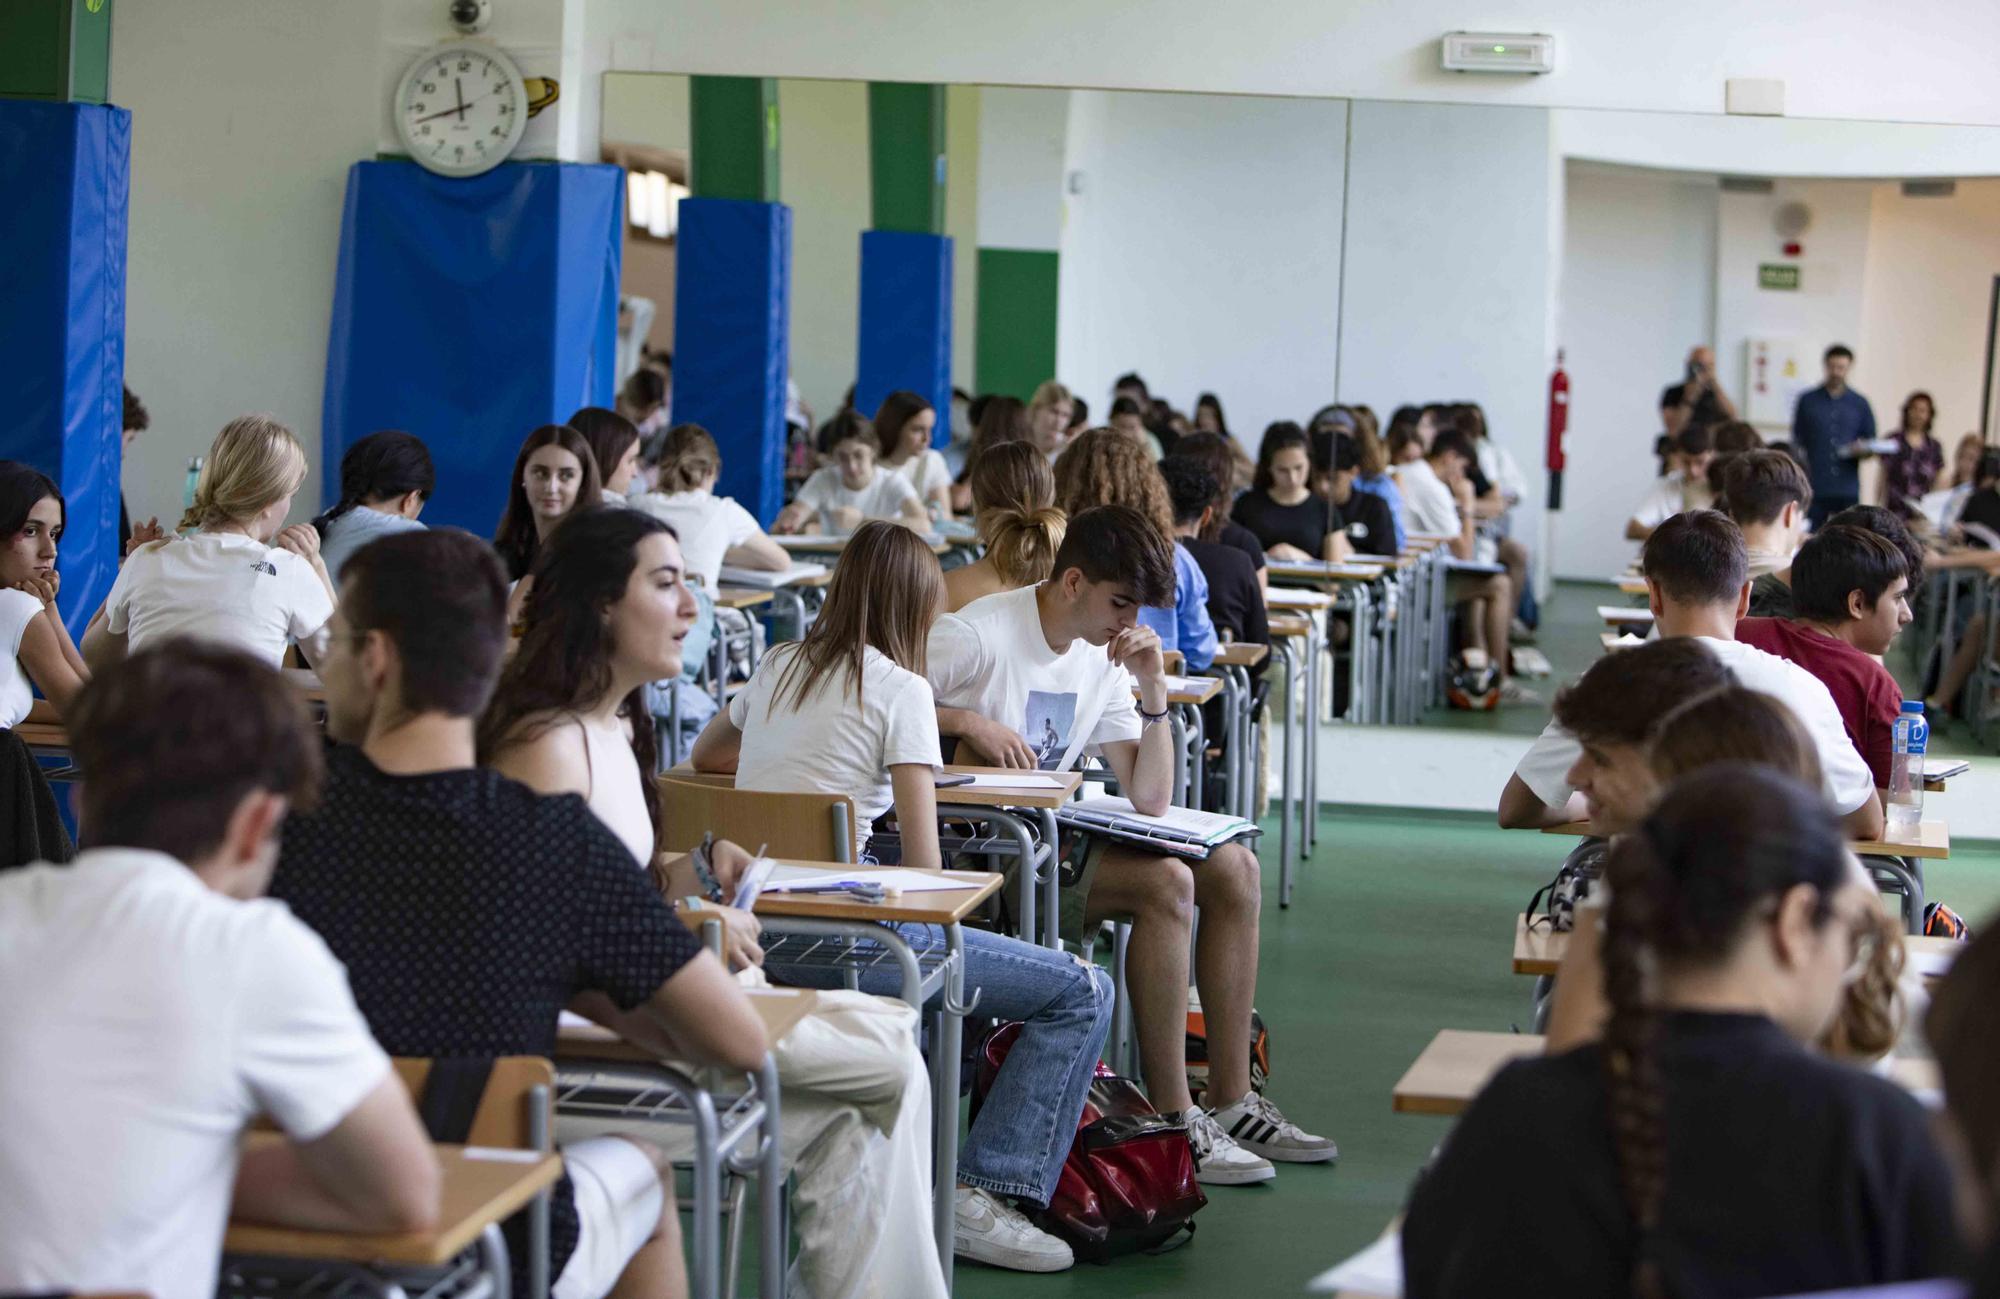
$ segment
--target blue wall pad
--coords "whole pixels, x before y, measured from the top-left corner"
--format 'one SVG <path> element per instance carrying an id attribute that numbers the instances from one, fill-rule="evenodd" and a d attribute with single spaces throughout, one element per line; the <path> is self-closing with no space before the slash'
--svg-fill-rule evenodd
<path id="1" fill-rule="evenodd" d="M 580 406 L 612 404 L 624 189 L 621 169 L 596 164 L 509 163 L 475 178 L 447 180 L 408 162 L 362 162 L 348 173 L 329 345 L 323 421 L 324 497 L 329 504 L 338 496 L 339 459 L 356 440 L 380 429 L 403 429 L 425 440 L 436 464 L 437 487 L 423 521 L 491 537 L 507 501 L 512 466 L 522 440 L 536 426 L 564 420 Z"/>
<path id="2" fill-rule="evenodd" d="M 63 584 L 58 604 L 71 631 L 78 637 L 116 579 L 120 498 L 123 343 L 130 113 L 107 106 L 0 99 L 0 253 L 0 388 L 9 398 L 0 407 L 0 457 L 27 462 L 57 481 L 66 499 L 67 524 L 57 561 Z"/>
<path id="3" fill-rule="evenodd" d="M 942 447 L 949 439 L 948 415 L 951 395 L 952 241 L 949 237 L 904 232 L 870 231 L 861 234 L 860 311 L 856 408 L 871 416 L 888 393 L 905 388 L 927 398 L 939 414 L 933 444 Z"/>
<path id="4" fill-rule="evenodd" d="M 733 497 L 768 527 L 782 507 L 788 346 L 792 211 L 783 204 L 694 197 L 679 204 L 671 422 L 700 424 L 716 438 L 724 460 L 716 494 Z"/>

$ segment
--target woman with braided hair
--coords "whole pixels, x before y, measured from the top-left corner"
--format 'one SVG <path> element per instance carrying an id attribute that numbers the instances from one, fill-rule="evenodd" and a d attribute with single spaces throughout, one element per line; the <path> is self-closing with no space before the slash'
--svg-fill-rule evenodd
<path id="1" fill-rule="evenodd" d="M 1480 1094 L 1414 1193 L 1402 1234 L 1408 1299 L 1493 1293 L 1493 1277 L 1506 1275 L 1508 1293 L 1742 1299 L 1923 1279 L 1951 1273 L 1957 1264 L 1949 1172 L 1932 1143 L 1924 1110 L 1898 1086 L 1818 1054 L 1810 1047 L 1837 1013 L 1845 985 L 1866 966 L 1879 903 L 1845 846 L 1836 818 L 1815 791 L 1771 769 L 1729 764 L 1708 767 L 1671 786 L 1655 812 L 1612 848 L 1603 956 L 1609 1015 L 1602 1042 L 1508 1066 Z"/>

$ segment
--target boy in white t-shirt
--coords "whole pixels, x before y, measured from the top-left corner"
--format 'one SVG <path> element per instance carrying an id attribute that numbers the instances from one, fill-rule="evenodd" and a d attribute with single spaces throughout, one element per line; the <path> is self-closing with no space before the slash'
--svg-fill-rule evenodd
<path id="1" fill-rule="evenodd" d="M 878 443 L 871 422 L 857 417 L 843 421 L 829 452 L 833 462 L 815 471 L 776 519 L 772 531 L 779 534 L 818 532 L 838 535 L 850 533 L 871 518 L 899 522 L 921 531 L 929 528 L 929 515 L 907 476 L 877 464 Z"/>
<path id="2" fill-rule="evenodd" d="M 1778 698 L 1790 708 L 1816 747 L 1829 799 L 1851 837 L 1878 839 L 1884 827 L 1883 809 L 1870 771 L 1848 736 L 1840 713 L 1824 683 L 1796 664 L 1735 640 L 1736 625 L 1748 608 L 1750 585 L 1742 533 L 1735 523 L 1716 511 L 1696 510 L 1668 517 L 1647 539 L 1641 560 L 1659 638 L 1694 637 L 1719 659 L 1742 687 Z M 1553 720 L 1511 774 L 1499 800 L 1498 821 L 1503 828 L 1534 828 L 1583 819 L 1589 810 L 1570 783 L 1570 774 L 1584 750 L 1575 737 Z"/>
<path id="3" fill-rule="evenodd" d="M 67 719 L 76 760 L 91 772 L 81 791 L 85 851 L 68 866 L 35 865 L 0 877 L 0 1110 L 0 1291 L 132 1291 L 169 1299 L 211 1299 L 224 1232 L 232 1214 L 291 1228 L 374 1233 L 429 1230 L 439 1212 L 439 1166 L 407 1093 L 356 1007 L 342 967 L 321 940 L 282 905 L 262 900 L 276 860 L 278 830 L 290 807 L 317 794 L 321 748 L 292 686 L 240 650 L 177 639 L 100 672 L 77 697 Z M 238 1150 L 243 1129 L 261 1113 L 290 1139 Z"/>
<path id="4" fill-rule="evenodd" d="M 982 598 L 939 620 L 929 639 L 928 662 L 941 732 L 978 751 L 978 759 L 1005 767 L 1068 769 L 1089 747 L 1105 758 L 1124 794 L 1142 814 L 1159 815 L 1170 806 L 1175 765 L 1162 656 L 1156 633 L 1137 624 L 1139 608 L 1171 606 L 1175 590 L 1172 541 L 1141 514 L 1127 507 L 1103 505 L 1072 517 L 1048 582 Z M 1080 908 L 1085 927 L 1129 916 L 1133 927 L 1127 968 L 1145 1084 L 1157 1109 L 1186 1118 L 1204 1182 L 1235 1185 L 1272 1178 L 1271 1159 L 1317 1163 L 1338 1157 L 1333 1141 L 1301 1131 L 1249 1086 L 1250 1018 L 1255 989 L 1260 881 L 1258 858 L 1242 844 L 1224 844 L 1198 863 L 1094 843 L 1069 905 Z M 1195 906 L 1202 908 L 1196 976 L 1209 1031 L 1209 1110 L 1193 1106 L 1185 1073 L 1186 995 L 1191 918 Z"/>
<path id="5" fill-rule="evenodd" d="M 720 451 L 711 434 L 697 424 L 680 424 L 665 432 L 657 468 L 658 490 L 629 496 L 629 505 L 666 522 L 678 535 L 686 573 L 712 594 L 718 587 L 720 569 L 726 565 L 768 571 L 783 571 L 792 563 L 788 554 L 764 533 L 754 516 L 733 498 L 713 494 L 721 470 Z"/>

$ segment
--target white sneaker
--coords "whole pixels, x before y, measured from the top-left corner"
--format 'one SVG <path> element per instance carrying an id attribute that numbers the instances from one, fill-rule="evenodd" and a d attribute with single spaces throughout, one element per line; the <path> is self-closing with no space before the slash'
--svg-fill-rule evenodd
<path id="1" fill-rule="evenodd" d="M 955 1252 L 956 1256 L 1011 1270 L 1042 1273 L 1062 1271 L 1074 1266 L 1074 1253 L 1067 1243 L 1035 1226 L 1018 1208 L 981 1188 L 959 1187 L 955 1193 Z"/>
<path id="2" fill-rule="evenodd" d="M 1311 1163 L 1336 1160 L 1340 1153 L 1333 1139 L 1306 1133 L 1291 1122 L 1262 1094 L 1252 1091 L 1231 1105 L 1213 1113 L 1213 1121 L 1244 1149 L 1273 1161 Z"/>
<path id="3" fill-rule="evenodd" d="M 1276 1176 L 1271 1161 L 1246 1149 L 1224 1131 L 1210 1114 L 1196 1106 L 1185 1111 L 1182 1117 L 1187 1126 L 1197 1168 L 1196 1177 L 1199 1183 L 1217 1185 L 1246 1185 L 1271 1180 Z"/>

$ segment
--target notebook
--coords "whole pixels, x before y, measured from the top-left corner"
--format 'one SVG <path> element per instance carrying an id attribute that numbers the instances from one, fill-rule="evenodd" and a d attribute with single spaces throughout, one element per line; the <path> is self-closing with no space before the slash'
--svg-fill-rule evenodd
<path id="1" fill-rule="evenodd" d="M 743 568 L 725 565 L 719 569 L 719 581 L 721 585 L 767 589 L 775 589 L 788 586 L 800 581 L 820 576 L 828 571 L 823 563 L 795 560 L 786 569 L 774 571 Z"/>

